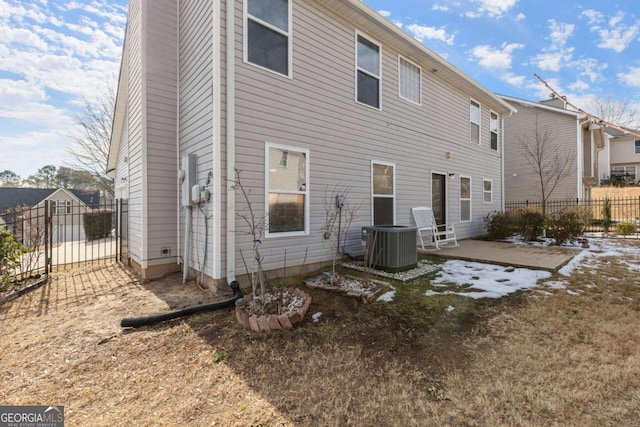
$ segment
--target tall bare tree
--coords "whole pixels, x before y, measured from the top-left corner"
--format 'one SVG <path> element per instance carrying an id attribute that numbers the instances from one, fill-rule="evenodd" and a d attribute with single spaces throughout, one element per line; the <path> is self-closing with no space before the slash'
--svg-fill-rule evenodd
<path id="1" fill-rule="evenodd" d="M 76 127 L 71 135 L 73 143 L 68 151 L 73 156 L 75 161 L 72 166 L 76 169 L 91 173 L 99 180 L 101 189 L 112 195 L 114 195 L 113 180 L 107 176 L 107 167 L 115 104 L 115 90 L 110 86 L 103 95 L 94 102 L 84 99 L 84 111 L 75 117 Z"/>
<path id="2" fill-rule="evenodd" d="M 620 102 L 614 99 L 610 94 L 603 98 L 592 97 L 587 104 L 586 109 L 596 116 L 608 122 L 624 127 L 629 127 L 634 128 L 640 126 L 640 113 L 632 108 L 628 101 Z"/>
<path id="3" fill-rule="evenodd" d="M 518 141 L 522 149 L 523 154 L 528 164 L 536 177 L 536 186 L 542 202 L 542 206 L 543 214 L 546 214 L 547 203 L 558 185 L 574 171 L 574 166 L 576 155 L 574 150 L 570 147 L 563 146 L 553 139 L 553 133 L 547 124 L 541 124 L 538 119 L 538 113 L 536 113 L 534 121 L 535 131 L 518 136 Z"/>
<path id="4" fill-rule="evenodd" d="M 22 180 L 19 175 L 14 172 L 10 170 L 5 170 L 0 173 L 0 186 L 9 187 L 14 187 L 19 186 Z"/>

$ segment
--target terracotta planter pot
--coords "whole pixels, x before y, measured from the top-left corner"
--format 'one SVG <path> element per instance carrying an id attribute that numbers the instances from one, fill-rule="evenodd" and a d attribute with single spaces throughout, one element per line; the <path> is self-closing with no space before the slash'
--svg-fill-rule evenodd
<path id="1" fill-rule="evenodd" d="M 236 317 L 239 323 L 246 328 L 258 332 L 268 332 L 272 330 L 288 329 L 301 324 L 308 310 L 312 298 L 306 293 L 298 289 L 286 288 L 284 289 L 303 299 L 304 301 L 303 305 L 295 311 L 278 315 L 274 314 L 258 315 L 252 314 L 246 310 L 246 307 L 252 299 L 254 295 L 244 295 L 245 305 L 236 305 L 235 309 Z"/>

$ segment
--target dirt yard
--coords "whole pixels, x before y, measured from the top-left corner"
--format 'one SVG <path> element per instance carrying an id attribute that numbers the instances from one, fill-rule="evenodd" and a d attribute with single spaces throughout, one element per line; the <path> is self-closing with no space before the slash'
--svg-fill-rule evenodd
<path id="1" fill-rule="evenodd" d="M 565 426 L 640 425 L 640 288 L 638 255 L 610 256 L 604 253 L 586 260 L 570 277 L 558 277 L 568 283 L 565 288 L 548 287 L 496 300 L 476 300 L 458 296 L 424 297 L 429 280 L 409 285 L 396 284 L 397 294 L 393 302 L 364 305 L 343 296 L 308 290 L 314 300 L 302 328 L 266 335 L 241 330 L 230 308 L 134 330 L 122 330 L 118 324 L 123 317 L 145 315 L 209 301 L 211 296 L 176 276 L 143 284 L 125 268 L 114 265 L 77 270 L 57 275 L 46 286 L 0 307 L 1 405 L 65 405 L 66 426 L 436 426 L 561 425 Z M 317 324 L 311 320 L 311 313 L 323 312 Z"/>

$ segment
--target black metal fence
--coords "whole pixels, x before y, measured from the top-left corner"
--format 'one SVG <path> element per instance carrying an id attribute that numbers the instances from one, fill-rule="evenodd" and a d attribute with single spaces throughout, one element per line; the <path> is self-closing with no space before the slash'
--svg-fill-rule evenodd
<path id="1" fill-rule="evenodd" d="M 26 277 L 40 275 L 66 268 L 83 265 L 101 263 L 105 264 L 117 261 L 126 262 L 129 256 L 127 241 L 128 205 L 127 200 L 119 199 L 111 202 L 90 206 L 76 200 L 67 200 L 45 201 L 33 207 L 22 206 L 0 213 L 0 225 L 6 228 L 16 240 L 24 244 L 29 251 L 21 257 L 19 276 Z"/>
<path id="2" fill-rule="evenodd" d="M 591 224 L 586 229 L 587 232 L 600 232 L 604 231 L 602 224 L 604 217 L 603 211 L 606 199 L 593 199 L 589 200 L 569 199 L 563 199 L 559 200 L 550 200 L 546 202 L 544 212 L 549 215 L 570 207 L 577 206 L 584 208 L 591 212 L 592 218 Z M 636 224 L 640 224 L 640 197 L 609 198 L 610 217 L 612 226 L 619 222 L 627 222 Z M 523 208 L 531 208 L 543 210 L 543 203 L 540 201 L 526 201 L 517 201 L 505 202 L 505 211 L 509 212 Z"/>

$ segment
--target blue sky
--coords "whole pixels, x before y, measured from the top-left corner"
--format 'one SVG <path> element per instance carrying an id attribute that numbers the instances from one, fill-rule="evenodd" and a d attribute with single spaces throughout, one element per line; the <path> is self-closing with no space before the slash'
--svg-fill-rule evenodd
<path id="1" fill-rule="evenodd" d="M 465 1 L 449 0 L 365 0 L 366 3 L 492 91 L 531 100 L 545 99 L 550 93 L 532 74 L 537 73 L 573 103 L 585 109 L 591 97 L 611 97 L 621 103 L 627 101 L 640 112 L 640 3 L 636 0 L 605 2 L 597 0 L 469 0 Z M 116 86 L 126 15 L 126 0 L 0 0 L 0 171 L 10 169 L 25 178 L 47 164 L 64 165 L 72 159 L 68 155 L 74 115 L 82 111 L 83 99 L 91 100 L 104 93 L 108 85 Z"/>

